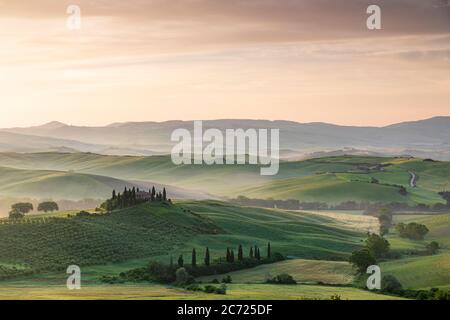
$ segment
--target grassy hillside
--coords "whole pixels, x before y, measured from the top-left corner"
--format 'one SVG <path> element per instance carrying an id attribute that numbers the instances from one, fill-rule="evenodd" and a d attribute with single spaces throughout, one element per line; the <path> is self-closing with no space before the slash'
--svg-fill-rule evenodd
<path id="1" fill-rule="evenodd" d="M 66 268 L 68 264 L 87 265 L 99 265 L 124 261 L 136 258 L 160 258 L 168 262 L 168 254 L 177 255 L 183 253 L 188 261 L 193 247 L 198 249 L 200 262 L 205 247 L 210 247 L 212 258 L 223 257 L 227 247 L 237 248 L 240 243 L 247 249 L 256 244 L 261 246 L 263 255 L 268 241 L 272 243 L 273 250 L 286 255 L 314 259 L 342 260 L 347 258 L 350 252 L 360 247 L 364 233 L 333 226 L 337 223 L 331 218 L 311 214 L 240 207 L 216 201 L 201 201 L 199 202 L 185 202 L 171 206 L 152 204 L 147 204 L 105 215 L 86 217 L 67 217 L 62 212 L 54 216 L 38 215 L 24 221 L 14 222 L 4 219 L 0 221 L 0 264 L 5 274 L 15 267 L 30 270 Z"/>
<path id="2" fill-rule="evenodd" d="M 273 250 L 288 256 L 309 259 L 340 260 L 346 260 L 350 253 L 361 246 L 361 240 L 365 235 L 363 231 L 357 231 L 342 226 L 342 222 L 335 218 L 308 213 L 235 206 L 230 204 L 216 201 L 205 201 L 201 202 L 181 202 L 180 205 L 212 221 L 226 232 L 212 237 L 200 235 L 188 241 L 181 252 L 189 256 L 193 247 L 210 248 L 213 254 L 224 256 L 226 247 L 237 248 L 240 243 L 244 246 L 244 252 L 247 256 L 250 246 L 258 245 L 262 250 L 263 256 L 266 251 L 267 241 L 271 242 Z"/>
<path id="3" fill-rule="evenodd" d="M 227 295 L 219 295 L 188 291 L 180 289 L 153 284 L 137 285 L 103 286 L 105 285 L 82 286 L 82 290 L 67 290 L 63 283 L 51 286 L 22 284 L 3 284 L 0 288 L 0 300 L 78 300 L 193 300 L 306 300 L 316 299 L 328 300 L 334 295 L 338 295 L 344 300 L 399 300 L 400 298 L 378 294 L 354 288 L 345 288 L 303 285 L 292 286 L 255 284 L 254 285 L 228 284 Z"/>
<path id="4" fill-rule="evenodd" d="M 169 156 L 138 157 L 116 156 L 104 156 L 92 154 L 62 154 L 54 153 L 26 154 L 2 153 L 0 157 L 0 166 L 32 170 L 57 170 L 105 176 L 126 180 L 153 181 L 193 190 L 199 190 L 220 196 L 234 197 L 242 195 L 258 198 L 293 199 L 304 201 L 319 201 L 333 203 L 351 200 L 360 201 L 373 201 L 419 203 L 432 204 L 445 202 L 437 193 L 450 188 L 450 162 L 434 162 L 408 158 L 390 158 L 349 156 L 333 157 L 281 163 L 279 175 L 271 177 L 261 177 L 258 166 L 208 166 L 190 165 L 176 166 L 172 164 Z M 410 186 L 411 171 L 417 176 L 417 189 Z M 400 195 L 399 186 L 405 187 L 408 192 L 407 196 Z M 369 183 L 373 178 L 377 179 L 380 183 Z"/>
<path id="5" fill-rule="evenodd" d="M 419 257 L 397 260 L 384 263 L 381 266 L 383 273 L 394 275 L 402 284 L 404 288 L 415 289 L 425 289 L 433 287 L 441 287 L 446 288 L 450 286 L 450 253 L 444 253 L 434 256 Z"/>
<path id="6" fill-rule="evenodd" d="M 293 260 L 289 260 L 267 265 L 259 266 L 255 268 L 229 273 L 225 275 L 230 275 L 234 283 L 264 283 L 267 279 L 283 273 L 291 274 L 298 283 L 318 283 L 320 282 L 328 284 L 351 284 L 354 276 L 354 271 L 349 263 L 345 262 L 328 261 L 308 260 L 297 259 Z M 216 278 L 220 280 L 222 276 L 201 277 L 199 280 L 209 282 Z"/>
<path id="7" fill-rule="evenodd" d="M 155 256 L 165 254 L 194 236 L 203 233 L 207 234 L 218 232 L 218 228 L 208 220 L 184 211 L 175 206 L 147 205 L 137 207 L 100 216 L 82 217 L 57 217 L 34 217 L 30 220 L 14 222 L 6 220 L 0 220 L 0 265 L 5 273 L 16 267 L 32 270 L 44 270 L 65 268 L 72 263 L 81 266 L 119 262 L 134 258 Z"/>

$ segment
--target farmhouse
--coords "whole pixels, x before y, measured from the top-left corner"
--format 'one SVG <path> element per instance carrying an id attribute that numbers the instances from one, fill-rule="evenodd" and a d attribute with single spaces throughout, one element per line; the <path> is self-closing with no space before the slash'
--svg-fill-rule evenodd
<path id="1" fill-rule="evenodd" d="M 149 192 L 139 191 L 140 192 L 136 192 L 136 200 L 141 201 L 146 201 L 151 199 L 151 194 Z"/>

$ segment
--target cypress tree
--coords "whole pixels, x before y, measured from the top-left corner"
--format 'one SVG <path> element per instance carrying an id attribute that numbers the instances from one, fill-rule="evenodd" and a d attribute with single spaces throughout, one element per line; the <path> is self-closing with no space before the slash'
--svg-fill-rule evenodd
<path id="1" fill-rule="evenodd" d="M 192 267 L 196 267 L 197 266 L 196 253 L 195 247 L 192 252 Z"/>
<path id="2" fill-rule="evenodd" d="M 163 196 L 163 201 L 167 201 L 167 193 L 165 188 L 163 188 L 163 194 L 162 198 Z"/>
<path id="3" fill-rule="evenodd" d="M 229 248 L 227 248 L 226 258 L 226 262 L 230 262 L 230 256 L 231 256 Z"/>
<path id="4" fill-rule="evenodd" d="M 112 193 L 112 199 L 115 200 L 116 198 L 116 190 L 114 189 Z"/>
<path id="5" fill-rule="evenodd" d="M 269 241 L 267 249 L 267 258 L 270 259 L 271 257 L 271 245 Z"/>
<path id="6" fill-rule="evenodd" d="M 256 250 L 257 254 L 256 255 L 257 260 L 260 260 L 261 259 L 260 250 L 257 246 Z"/>
<path id="7" fill-rule="evenodd" d="M 180 255 L 178 261 L 178 265 L 181 269 L 184 265 L 183 255 Z"/>
<path id="8" fill-rule="evenodd" d="M 210 254 L 209 249 L 207 246 L 205 255 L 205 259 L 204 261 L 206 266 L 210 266 Z"/>
<path id="9" fill-rule="evenodd" d="M 243 261 L 243 250 L 242 245 L 239 245 L 238 252 L 238 261 Z"/>
<path id="10" fill-rule="evenodd" d="M 231 249 L 230 256 L 230 263 L 234 263 L 235 261 L 234 251 L 235 250 Z"/>
<path id="11" fill-rule="evenodd" d="M 253 248 L 252 246 L 250 249 L 250 254 L 249 254 L 251 259 L 255 258 L 254 257 L 254 253 Z"/>

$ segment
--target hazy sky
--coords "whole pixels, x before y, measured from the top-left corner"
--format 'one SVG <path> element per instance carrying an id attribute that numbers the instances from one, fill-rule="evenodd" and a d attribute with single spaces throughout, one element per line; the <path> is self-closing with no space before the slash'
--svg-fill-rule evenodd
<path id="1" fill-rule="evenodd" d="M 122 121 L 162 121 L 172 119 L 252 118 L 257 119 L 280 119 L 307 122 L 319 121 L 353 125 L 379 125 L 450 114 L 450 7 L 447 0 L 203 0 L 0 0 L 0 127 L 25 126 L 57 120 L 71 124 L 100 125 Z M 382 9 L 382 31 L 368 31 L 366 26 L 368 4 L 378 4 Z M 68 4 L 78 4 L 82 11 L 82 30 L 70 30 L 66 26 Z"/>

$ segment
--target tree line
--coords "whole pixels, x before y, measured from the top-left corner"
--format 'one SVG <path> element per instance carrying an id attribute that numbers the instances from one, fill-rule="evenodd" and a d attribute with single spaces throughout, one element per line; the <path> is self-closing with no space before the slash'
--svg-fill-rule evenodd
<path id="1" fill-rule="evenodd" d="M 34 210 L 34 207 L 32 203 L 25 202 L 27 203 L 18 203 L 14 204 L 11 206 L 11 210 L 9 213 L 9 218 L 12 219 L 21 219 L 25 217 L 25 215 Z M 48 202 L 43 202 L 38 205 L 37 210 L 40 212 L 45 212 L 45 213 L 49 212 L 58 211 L 59 209 L 58 205 L 56 202 L 50 201 L 46 201 Z"/>
<path id="2" fill-rule="evenodd" d="M 147 192 L 142 191 L 138 188 L 134 187 L 130 188 L 125 187 L 122 193 L 118 193 L 113 189 L 111 198 L 105 201 L 101 206 L 101 208 L 107 211 L 132 207 L 146 202 L 172 202 L 168 198 L 166 188 L 163 188 L 163 191 L 157 191 L 154 186 Z"/>

